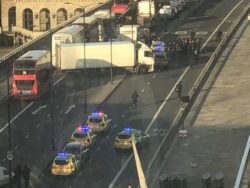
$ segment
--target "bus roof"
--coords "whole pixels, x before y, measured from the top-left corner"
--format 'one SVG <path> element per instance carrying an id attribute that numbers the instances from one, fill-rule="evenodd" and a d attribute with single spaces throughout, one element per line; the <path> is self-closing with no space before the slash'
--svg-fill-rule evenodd
<path id="1" fill-rule="evenodd" d="M 22 60 L 26 59 L 33 60 L 37 60 L 44 56 L 46 54 L 50 52 L 46 50 L 32 50 L 30 51 L 29 51 L 24 54 L 18 58 L 18 60 Z"/>
<path id="2" fill-rule="evenodd" d="M 83 29 L 84 28 L 80 25 L 73 25 L 66 27 L 60 30 L 53 34 L 54 35 L 69 34 L 73 34 L 71 33 L 77 32 Z"/>

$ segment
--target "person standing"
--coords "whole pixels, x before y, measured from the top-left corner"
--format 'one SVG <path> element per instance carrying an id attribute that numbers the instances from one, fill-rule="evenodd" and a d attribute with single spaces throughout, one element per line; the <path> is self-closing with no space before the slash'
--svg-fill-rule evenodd
<path id="1" fill-rule="evenodd" d="M 25 184 L 25 188 L 28 188 L 29 186 L 29 182 L 31 169 L 26 165 L 24 165 L 23 172 L 23 177 Z"/>
<path id="2" fill-rule="evenodd" d="M 20 164 L 18 164 L 14 171 L 15 175 L 16 185 L 17 183 L 17 188 L 21 188 L 21 182 L 22 168 Z"/>

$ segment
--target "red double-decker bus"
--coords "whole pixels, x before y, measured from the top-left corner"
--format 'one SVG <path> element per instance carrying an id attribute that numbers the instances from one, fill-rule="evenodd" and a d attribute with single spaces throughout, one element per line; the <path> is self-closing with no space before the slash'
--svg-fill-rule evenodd
<path id="1" fill-rule="evenodd" d="M 31 50 L 26 53 L 20 57 L 14 62 L 13 67 L 13 75 L 12 77 L 13 85 L 12 89 L 13 97 L 17 99 L 33 99 L 38 98 L 47 92 L 49 88 L 50 80 L 50 71 L 51 67 L 50 58 L 50 52 L 45 50 Z"/>

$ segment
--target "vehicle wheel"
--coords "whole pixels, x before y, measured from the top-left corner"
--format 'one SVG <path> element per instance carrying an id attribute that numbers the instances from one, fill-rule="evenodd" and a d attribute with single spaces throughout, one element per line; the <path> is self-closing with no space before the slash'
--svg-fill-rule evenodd
<path id="1" fill-rule="evenodd" d="M 148 70 L 146 66 L 141 66 L 139 69 L 139 73 L 141 74 L 145 74 L 149 71 Z"/>

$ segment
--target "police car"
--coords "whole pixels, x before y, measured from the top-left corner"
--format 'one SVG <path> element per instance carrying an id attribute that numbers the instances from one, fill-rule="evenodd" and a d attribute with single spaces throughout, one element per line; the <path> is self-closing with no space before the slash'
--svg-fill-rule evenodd
<path id="1" fill-rule="evenodd" d="M 75 131 L 73 132 L 71 137 L 71 141 L 74 141 L 84 145 L 85 148 L 92 146 L 95 143 L 96 139 L 96 135 L 92 133 L 94 132 L 88 127 L 90 126 L 84 125 L 82 126 L 77 127 Z"/>
<path id="2" fill-rule="evenodd" d="M 161 41 L 153 41 L 151 47 L 154 57 L 155 61 L 155 67 L 158 68 L 163 68 L 163 67 L 167 68 L 168 62 L 167 56 L 165 50 L 165 43 Z"/>
<path id="3" fill-rule="evenodd" d="M 96 132 L 100 132 L 107 131 L 109 129 L 110 125 L 111 119 L 108 118 L 108 115 L 102 112 L 95 112 L 90 115 L 89 115 L 87 120 L 87 124 L 90 128 L 92 131 Z"/>
<path id="4" fill-rule="evenodd" d="M 51 171 L 52 175 L 61 176 L 66 176 L 76 174 L 80 167 L 80 162 L 76 157 L 74 154 L 68 153 L 64 151 L 58 153 L 57 154 L 53 162 L 51 167 Z"/>
<path id="5" fill-rule="evenodd" d="M 131 149 L 132 147 L 132 138 L 133 136 L 135 140 L 135 144 L 138 146 L 141 146 L 148 143 L 149 141 L 150 136 L 147 134 L 141 131 L 136 129 L 126 128 L 125 129 L 118 133 L 118 134 L 115 139 L 114 145 L 116 149 Z"/>

